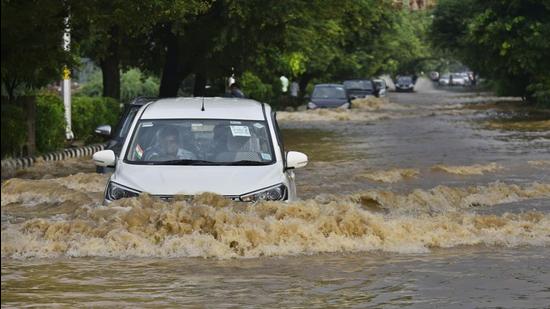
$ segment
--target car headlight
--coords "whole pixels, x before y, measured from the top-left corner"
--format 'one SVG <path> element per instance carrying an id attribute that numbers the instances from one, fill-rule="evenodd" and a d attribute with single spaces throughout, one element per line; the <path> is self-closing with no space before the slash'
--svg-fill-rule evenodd
<path id="1" fill-rule="evenodd" d="M 309 109 L 313 109 L 317 108 L 317 105 L 312 102 L 309 102 L 307 106 L 308 106 Z"/>
<path id="2" fill-rule="evenodd" d="M 254 202 L 263 200 L 266 201 L 270 201 L 285 200 L 287 197 L 287 190 L 286 185 L 280 184 L 275 186 L 274 186 L 257 191 L 245 194 L 239 197 L 240 201 L 245 202 Z"/>
<path id="3" fill-rule="evenodd" d="M 110 201 L 118 200 L 123 198 L 136 197 L 138 196 L 140 192 L 121 185 L 114 182 L 109 182 L 105 194 L 105 198 Z"/>

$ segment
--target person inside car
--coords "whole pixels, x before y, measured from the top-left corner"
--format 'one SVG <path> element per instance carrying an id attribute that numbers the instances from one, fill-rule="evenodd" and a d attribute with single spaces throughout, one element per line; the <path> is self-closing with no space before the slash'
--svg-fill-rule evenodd
<path id="1" fill-rule="evenodd" d="M 245 98 L 245 96 L 241 89 L 239 87 L 237 83 L 236 82 L 232 84 L 231 83 L 230 90 L 230 96 L 236 98 Z"/>
<path id="2" fill-rule="evenodd" d="M 196 155 L 192 152 L 183 148 L 181 144 L 180 134 L 177 128 L 173 127 L 166 127 L 158 130 L 158 143 L 148 150 L 145 156 L 145 161 L 158 161 L 175 160 L 188 159 L 192 160 L 196 159 Z"/>

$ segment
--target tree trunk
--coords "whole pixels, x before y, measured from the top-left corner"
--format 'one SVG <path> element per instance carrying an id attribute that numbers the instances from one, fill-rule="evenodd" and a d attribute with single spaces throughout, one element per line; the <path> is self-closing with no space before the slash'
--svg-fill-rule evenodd
<path id="1" fill-rule="evenodd" d="M 177 38 L 174 34 L 170 33 L 167 39 L 166 49 L 167 48 L 164 67 L 162 73 L 161 81 L 159 89 L 159 97 L 176 97 L 181 83 L 183 79 L 179 73 L 179 67 L 180 67 L 178 51 L 179 51 Z"/>
<path id="2" fill-rule="evenodd" d="M 36 152 L 36 101 L 34 96 L 25 96 L 21 98 L 23 109 L 26 115 L 27 135 L 27 141 L 25 145 L 26 150 L 24 155 L 30 156 L 34 156 Z"/>
<path id="3" fill-rule="evenodd" d="M 306 93 L 307 86 L 309 82 L 312 78 L 312 76 L 308 74 L 305 74 L 300 77 L 298 82 L 299 84 L 299 96 L 300 102 L 302 102 Z"/>
<path id="4" fill-rule="evenodd" d="M 196 97 L 200 97 L 205 96 L 206 92 L 205 88 L 207 80 L 205 74 L 201 73 L 195 73 L 194 89 L 193 94 Z"/>
<path id="5" fill-rule="evenodd" d="M 118 36 L 118 30 L 115 26 L 111 30 L 111 37 L 107 52 L 107 56 L 100 60 L 100 66 L 102 71 L 103 83 L 103 97 L 110 97 L 120 101 L 120 59 L 118 49 Z"/>

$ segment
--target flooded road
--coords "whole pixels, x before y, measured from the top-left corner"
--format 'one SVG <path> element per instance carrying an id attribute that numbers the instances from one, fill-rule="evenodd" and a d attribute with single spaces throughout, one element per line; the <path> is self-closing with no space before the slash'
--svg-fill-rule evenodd
<path id="1" fill-rule="evenodd" d="M 521 107 L 519 102 L 460 92 L 439 91 L 423 80 L 418 93 L 391 93 L 388 99 L 356 102 L 352 111 L 279 112 L 286 149 L 307 152 L 311 164 L 296 173 L 299 193 L 303 200 L 292 204 L 272 203 L 241 205 L 210 194 L 167 203 L 147 196 L 120 201 L 108 207 L 100 206 L 106 176 L 94 174 L 92 164 L 78 159 L 51 166 L 36 166 L 2 183 L 2 307 L 42 306 L 155 307 L 358 307 L 471 308 L 475 307 L 546 308 L 550 302 L 550 181 L 550 112 Z"/>

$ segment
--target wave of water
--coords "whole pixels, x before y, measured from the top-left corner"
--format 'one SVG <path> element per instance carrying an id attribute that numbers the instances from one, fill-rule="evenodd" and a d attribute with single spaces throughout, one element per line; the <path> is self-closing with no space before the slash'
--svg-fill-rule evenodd
<path id="1" fill-rule="evenodd" d="M 293 203 L 267 202 L 252 205 L 233 202 L 219 196 L 206 193 L 191 200 L 178 199 L 168 202 L 145 195 L 135 198 L 122 200 L 107 206 L 100 205 L 105 176 L 93 174 L 80 174 L 50 180 L 32 180 L 12 179 L 2 185 L 2 236 L 1 253 L 3 258 L 36 258 L 97 256 L 122 257 L 209 257 L 222 259 L 248 257 L 313 254 L 325 252 L 354 252 L 376 250 L 395 252 L 425 252 L 433 248 L 443 248 L 468 245 L 513 246 L 550 244 L 550 214 L 533 211 L 519 214 L 488 215 L 478 214 L 470 210 L 482 206 L 496 207 L 500 204 L 528 199 L 550 197 L 550 184 L 533 183 L 523 186 L 496 182 L 486 186 L 457 187 L 439 186 L 429 190 L 415 190 L 405 195 L 383 190 L 372 190 L 349 195 L 330 195 Z"/>

